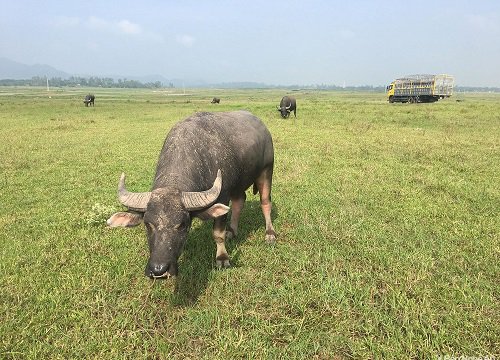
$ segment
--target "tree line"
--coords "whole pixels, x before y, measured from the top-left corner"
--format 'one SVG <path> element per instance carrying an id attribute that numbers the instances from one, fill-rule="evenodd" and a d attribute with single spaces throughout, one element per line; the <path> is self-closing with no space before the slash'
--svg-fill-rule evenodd
<path id="1" fill-rule="evenodd" d="M 53 77 L 49 79 L 49 87 L 91 87 L 114 88 L 174 88 L 174 83 L 164 84 L 160 81 L 144 83 L 136 80 L 120 79 L 115 79 L 108 77 L 86 77 L 72 76 L 66 79 L 58 77 Z M 231 89 L 234 88 L 282 88 L 294 90 L 302 89 L 321 90 L 354 91 L 361 91 L 384 92 L 386 86 L 374 86 L 370 85 L 358 86 L 341 86 L 326 84 L 300 85 L 271 85 L 262 83 L 250 82 L 233 82 L 229 83 L 208 84 L 193 86 L 196 87 L 214 87 Z M 45 87 L 47 84 L 47 77 L 35 76 L 30 79 L 19 80 L 13 79 L 0 79 L 0 86 L 41 86 Z M 459 92 L 500 92 L 500 87 L 484 87 L 454 86 L 455 94 Z"/>
<path id="2" fill-rule="evenodd" d="M 66 79 L 58 77 L 49 78 L 48 82 L 50 87 L 92 87 L 115 88 L 160 88 L 164 86 L 160 81 L 143 83 L 137 80 L 119 79 L 116 80 L 108 77 L 103 78 L 97 77 L 84 77 L 72 76 Z M 47 78 L 45 77 L 36 76 L 29 79 L 22 80 L 6 79 L 0 80 L 0 86 L 47 86 Z M 173 87 L 173 84 L 169 84 L 169 87 Z"/>

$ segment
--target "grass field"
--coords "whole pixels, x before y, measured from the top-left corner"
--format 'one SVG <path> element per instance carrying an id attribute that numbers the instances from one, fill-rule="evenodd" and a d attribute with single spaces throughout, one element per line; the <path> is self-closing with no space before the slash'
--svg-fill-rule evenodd
<path id="1" fill-rule="evenodd" d="M 286 90 L 143 90 L 90 89 L 96 96 L 96 108 L 85 108 L 82 101 L 89 89 L 53 89 L 49 98 L 44 88 L 0 88 L 0 359 L 266 359 L 435 358 L 447 356 L 500 356 L 499 256 L 500 164 L 500 94 L 464 94 L 432 104 L 387 104 L 383 94 L 304 91 L 293 92 L 298 101 L 297 119 L 282 120 L 275 108 Z M 273 190 L 273 222 L 279 238 L 275 247 L 264 243 L 264 223 L 257 198 L 248 191 L 239 236 L 227 244 L 233 267 L 223 271 L 216 270 L 210 223 L 195 221 L 180 262 L 179 277 L 165 281 L 152 281 L 142 275 L 148 253 L 144 228 L 107 229 L 104 221 L 120 207 L 115 194 L 120 172 L 127 172 L 127 187 L 133 191 L 149 191 L 159 151 L 170 126 L 196 111 L 221 111 L 245 108 L 250 110 L 267 124 L 274 138 L 276 163 Z M 213 96 L 221 97 L 221 105 L 209 104 Z"/>

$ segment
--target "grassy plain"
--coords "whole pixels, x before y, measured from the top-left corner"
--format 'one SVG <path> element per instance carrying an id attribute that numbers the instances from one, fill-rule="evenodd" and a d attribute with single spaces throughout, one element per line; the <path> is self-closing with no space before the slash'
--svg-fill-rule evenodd
<path id="1" fill-rule="evenodd" d="M 383 94 L 306 91 L 294 91 L 298 104 L 297 119 L 282 120 L 275 108 L 285 90 L 165 90 L 53 89 L 49 94 L 42 88 L 0 88 L 0 358 L 5 359 L 238 359 L 436 358 L 440 356 L 500 356 L 499 256 L 500 164 L 500 94 L 465 94 L 433 104 L 387 104 Z M 180 262 L 180 274 L 175 280 L 151 281 L 142 275 L 148 251 L 143 228 L 109 230 L 103 223 L 111 213 L 121 208 L 116 199 L 116 185 L 121 171 L 127 172 L 129 190 L 149 191 L 162 141 L 173 124 L 196 111 L 223 111 L 243 108 L 252 111 L 268 125 L 275 142 L 274 224 L 279 236 L 273 248 L 264 243 L 264 224 L 257 197 L 249 192 L 239 236 L 227 245 L 234 267 L 224 271 L 216 270 L 210 223 L 195 222 Z M 89 90 L 96 95 L 96 108 L 85 108 L 81 100 Z M 221 97 L 221 105 L 209 104 L 213 96 Z"/>

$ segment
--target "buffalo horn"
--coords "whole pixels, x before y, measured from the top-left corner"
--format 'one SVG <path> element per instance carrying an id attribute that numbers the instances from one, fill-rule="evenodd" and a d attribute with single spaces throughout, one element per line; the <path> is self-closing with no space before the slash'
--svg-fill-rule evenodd
<path id="1" fill-rule="evenodd" d="M 206 208 L 214 203 L 218 197 L 220 193 L 222 186 L 222 179 L 221 170 L 219 169 L 215 180 L 211 189 L 205 191 L 197 192 L 182 192 L 181 196 L 181 200 L 187 211 L 191 211 L 200 210 Z"/>
<path id="2" fill-rule="evenodd" d="M 118 197 L 120 202 L 129 209 L 141 212 L 145 212 L 149 201 L 151 196 L 151 192 L 134 193 L 126 190 L 125 185 L 125 173 L 122 173 L 119 181 L 118 188 Z"/>
<path id="3" fill-rule="evenodd" d="M 292 104 L 290 102 L 290 105 L 286 107 L 286 110 L 289 110 L 291 108 Z"/>

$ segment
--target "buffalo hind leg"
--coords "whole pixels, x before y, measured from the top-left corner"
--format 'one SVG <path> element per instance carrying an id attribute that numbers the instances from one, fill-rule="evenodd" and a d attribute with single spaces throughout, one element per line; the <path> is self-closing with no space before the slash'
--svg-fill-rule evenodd
<path id="1" fill-rule="evenodd" d="M 230 224 L 226 231 L 226 239 L 231 239 L 237 236 L 238 230 L 239 220 L 242 209 L 243 209 L 246 198 L 246 194 L 244 192 L 237 196 L 231 197 L 231 217 Z"/>
<path id="2" fill-rule="evenodd" d="M 226 268 L 230 267 L 229 257 L 226 250 L 225 245 L 226 229 L 225 231 L 227 215 L 223 215 L 214 219 L 213 233 L 213 237 L 217 247 L 216 254 L 216 264 L 218 268 Z"/>
<path id="3" fill-rule="evenodd" d="M 271 244 L 275 243 L 277 235 L 273 227 L 271 217 L 272 204 L 271 199 L 271 195 L 272 177 L 273 171 L 272 167 L 264 170 L 255 182 L 254 187 L 254 195 L 258 191 L 260 195 L 260 199 L 261 207 L 265 220 L 266 228 L 265 234 L 265 239 L 267 243 Z"/>

